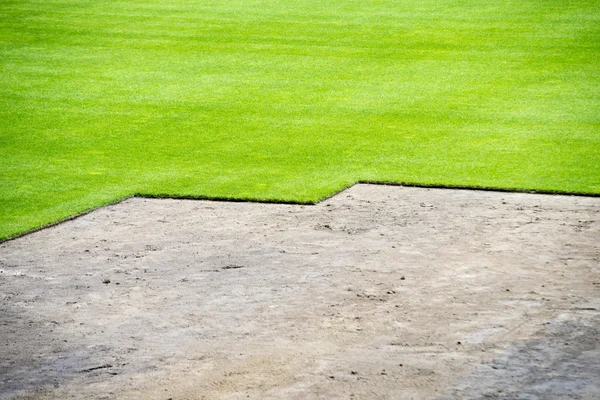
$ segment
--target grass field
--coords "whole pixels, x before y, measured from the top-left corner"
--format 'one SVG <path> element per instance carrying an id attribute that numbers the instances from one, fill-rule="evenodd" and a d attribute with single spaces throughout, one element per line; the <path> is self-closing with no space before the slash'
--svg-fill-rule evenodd
<path id="1" fill-rule="evenodd" d="M 65 0 L 0 0 L 0 240 L 131 194 L 252 199 L 313 202 L 359 180 L 600 194 L 600 3 L 596 0 L 464 0 L 348 1 L 330 0 L 172 0 L 83 1 Z"/>

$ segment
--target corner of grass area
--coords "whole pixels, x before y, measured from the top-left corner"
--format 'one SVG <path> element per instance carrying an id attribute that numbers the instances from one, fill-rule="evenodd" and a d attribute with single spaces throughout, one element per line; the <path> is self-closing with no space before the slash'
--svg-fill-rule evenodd
<path id="1" fill-rule="evenodd" d="M 128 197 L 123 191 L 99 190 L 93 193 L 83 194 L 74 198 L 73 194 L 53 196 L 49 193 L 41 199 L 33 198 L 24 204 L 21 202 L 15 203 L 5 200 L 8 196 L 4 197 L 2 214 L 3 218 L 0 227 L 0 242 L 28 232 L 36 230 L 91 210 L 100 207 L 107 205 Z"/>

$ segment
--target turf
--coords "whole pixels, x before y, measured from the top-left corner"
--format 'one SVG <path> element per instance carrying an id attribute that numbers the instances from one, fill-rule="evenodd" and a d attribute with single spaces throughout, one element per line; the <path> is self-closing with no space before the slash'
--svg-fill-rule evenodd
<path id="1" fill-rule="evenodd" d="M 0 238 L 6 238 L 132 194 L 313 202 L 357 181 L 377 181 L 600 194 L 600 4 L 597 0 L 464 0 L 348 1 L 330 0 L 96 1 L 52 0 L 0 0 Z"/>

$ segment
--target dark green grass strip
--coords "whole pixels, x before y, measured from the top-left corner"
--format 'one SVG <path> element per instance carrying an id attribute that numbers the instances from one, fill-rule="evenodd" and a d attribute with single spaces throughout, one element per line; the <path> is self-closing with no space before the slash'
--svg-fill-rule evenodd
<path id="1" fill-rule="evenodd" d="M 380 185 L 397 186 L 423 188 L 442 189 L 471 190 L 476 191 L 490 191 L 494 192 L 517 193 L 552 195 L 570 196 L 591 197 L 600 197 L 600 193 L 578 193 L 554 190 L 535 190 L 519 188 L 506 188 L 486 187 L 472 186 L 450 185 L 432 185 L 411 183 L 376 181 L 361 181 L 357 184 L 367 184 Z"/>

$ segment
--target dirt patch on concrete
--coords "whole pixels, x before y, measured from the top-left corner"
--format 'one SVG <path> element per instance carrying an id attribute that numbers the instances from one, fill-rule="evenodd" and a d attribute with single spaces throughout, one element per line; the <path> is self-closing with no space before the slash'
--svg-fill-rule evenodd
<path id="1" fill-rule="evenodd" d="M 316 206 L 306 206 L 133 198 L 68 222 L 0 245 L 0 397 L 7 399 L 122 399 L 361 398 L 440 398 L 501 396 L 505 398 L 598 398 L 600 394 L 600 199 L 594 198 L 358 185 Z"/>

